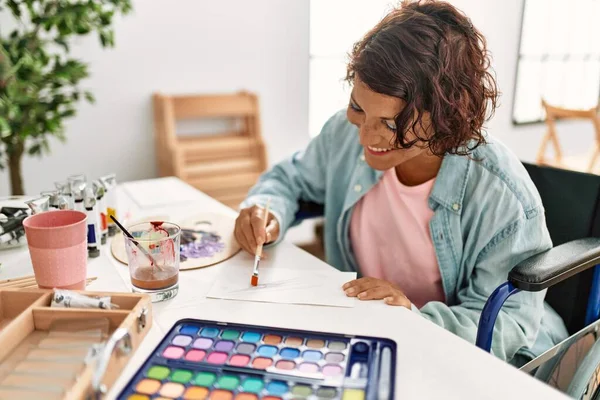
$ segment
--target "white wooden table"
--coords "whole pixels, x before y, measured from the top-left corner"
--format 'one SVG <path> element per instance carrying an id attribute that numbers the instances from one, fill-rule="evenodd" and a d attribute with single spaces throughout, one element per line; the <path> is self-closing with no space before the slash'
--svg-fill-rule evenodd
<path id="1" fill-rule="evenodd" d="M 220 270 L 228 266 L 228 260 L 214 267 L 181 272 L 179 296 L 171 300 L 153 305 L 154 325 L 107 397 L 114 399 L 153 349 L 176 321 L 183 318 L 193 318 L 339 333 L 381 336 L 395 340 L 397 344 L 396 399 L 478 399 L 565 399 L 565 396 L 463 340 L 404 308 L 387 306 L 379 302 L 358 302 L 354 308 L 320 307 L 208 299 L 204 297 Z M 119 188 L 119 212 L 122 217 L 129 215 L 135 218 L 154 215 L 167 215 L 171 220 L 209 211 L 235 215 L 235 212 L 175 178 L 163 178 L 145 182 L 165 199 L 162 205 L 141 207 L 134 202 L 123 187 Z M 99 277 L 87 288 L 91 290 L 114 291 L 129 291 L 128 269 L 111 257 L 110 247 L 105 245 L 100 257 L 89 262 L 87 275 Z M 277 268 L 322 269 L 331 267 L 286 241 L 269 250 L 269 259 L 261 261 L 261 268 Z M 0 274 L 0 279 L 4 279 L 32 274 L 31 263 L 26 248 L 0 252 L 0 261 L 3 265 Z M 243 259 L 251 266 L 253 258 L 240 252 L 234 258 Z"/>

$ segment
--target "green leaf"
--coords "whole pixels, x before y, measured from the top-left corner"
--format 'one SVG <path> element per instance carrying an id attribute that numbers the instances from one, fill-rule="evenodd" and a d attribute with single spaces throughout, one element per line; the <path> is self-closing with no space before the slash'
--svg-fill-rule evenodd
<path id="1" fill-rule="evenodd" d="M 114 17 L 114 12 L 112 11 L 104 13 L 103 12 L 100 16 L 100 21 L 101 25 L 105 27 L 110 25 L 112 21 L 113 15 Z"/>
<path id="2" fill-rule="evenodd" d="M 62 118 L 66 118 L 74 116 L 76 114 L 75 110 L 71 109 L 68 109 L 58 114 Z"/>
<path id="3" fill-rule="evenodd" d="M 94 96 L 91 92 L 87 91 L 85 91 L 84 94 L 85 98 L 89 103 L 93 104 L 97 101 L 96 100 Z"/>
<path id="4" fill-rule="evenodd" d="M 108 46 L 109 40 L 107 36 L 106 32 L 100 32 L 99 37 L 101 44 L 102 47 L 106 47 Z"/>
<path id="5" fill-rule="evenodd" d="M 21 11 L 19 5 L 16 1 L 12 0 L 7 1 L 7 5 L 8 7 L 16 18 L 20 18 L 21 16 Z"/>
<path id="6" fill-rule="evenodd" d="M 64 50 L 68 52 L 69 50 L 69 46 L 68 44 L 64 38 L 57 38 L 56 40 L 55 38 L 55 43 L 62 47 Z"/>
<path id="7" fill-rule="evenodd" d="M 1 117 L 0 118 L 0 138 L 5 138 L 9 136 L 10 136 L 11 132 L 10 126 L 8 122 L 5 118 Z"/>
<path id="8" fill-rule="evenodd" d="M 37 143 L 35 144 L 29 148 L 28 153 L 30 155 L 37 155 L 41 154 L 41 148 L 42 148 L 41 144 Z"/>

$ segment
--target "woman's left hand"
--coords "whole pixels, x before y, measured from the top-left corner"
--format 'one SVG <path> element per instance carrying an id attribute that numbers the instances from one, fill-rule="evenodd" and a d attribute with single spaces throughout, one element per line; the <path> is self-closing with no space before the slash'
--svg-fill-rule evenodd
<path id="1" fill-rule="evenodd" d="M 384 299 L 386 304 L 398 306 L 403 306 L 410 309 L 411 307 L 411 303 L 401 290 L 393 284 L 387 281 L 379 279 L 367 277 L 365 277 L 351 281 L 343 285 L 343 289 L 348 297 L 356 297 L 360 300 L 379 300 Z"/>

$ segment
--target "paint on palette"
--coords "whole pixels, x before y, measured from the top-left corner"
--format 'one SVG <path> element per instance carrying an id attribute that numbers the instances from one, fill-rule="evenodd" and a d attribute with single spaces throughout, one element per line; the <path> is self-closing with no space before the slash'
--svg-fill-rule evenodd
<path id="1" fill-rule="evenodd" d="M 395 351 L 395 344 L 389 340 L 374 338 L 356 338 L 345 336 L 256 327 L 248 327 L 230 324 L 204 323 L 186 319 L 174 327 L 129 385 L 126 394 L 118 399 L 140 399 L 179 398 L 185 400 L 201 399 L 238 400 L 309 398 L 350 400 L 393 399 Z M 377 382 L 379 389 L 368 391 L 367 384 L 370 380 Z"/>
<path id="2" fill-rule="evenodd" d="M 195 350 L 195 349 L 187 352 L 185 359 L 188 361 L 196 362 L 200 362 L 203 361 L 206 355 L 206 351 L 200 350 Z"/>
<path id="3" fill-rule="evenodd" d="M 180 257 L 182 262 L 186 261 L 189 258 L 209 258 L 220 252 L 225 248 L 225 244 L 220 236 L 215 233 L 201 228 L 202 225 L 211 225 L 211 221 L 197 221 L 193 229 L 182 229 L 180 249 Z"/>
<path id="4" fill-rule="evenodd" d="M 260 340 L 262 335 L 260 333 L 256 332 L 246 331 L 248 332 L 244 332 L 242 336 L 242 340 L 246 342 L 256 343 L 257 342 Z"/>

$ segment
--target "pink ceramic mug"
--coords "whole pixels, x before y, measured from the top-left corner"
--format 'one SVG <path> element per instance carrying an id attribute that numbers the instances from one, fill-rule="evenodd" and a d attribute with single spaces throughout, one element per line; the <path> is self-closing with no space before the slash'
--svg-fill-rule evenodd
<path id="1" fill-rule="evenodd" d="M 23 221 L 31 259 L 37 284 L 41 288 L 56 288 L 84 290 L 87 272 L 87 235 L 86 214 L 78 211 L 68 210 L 58 210 L 56 211 L 49 211 L 30 216 Z"/>

